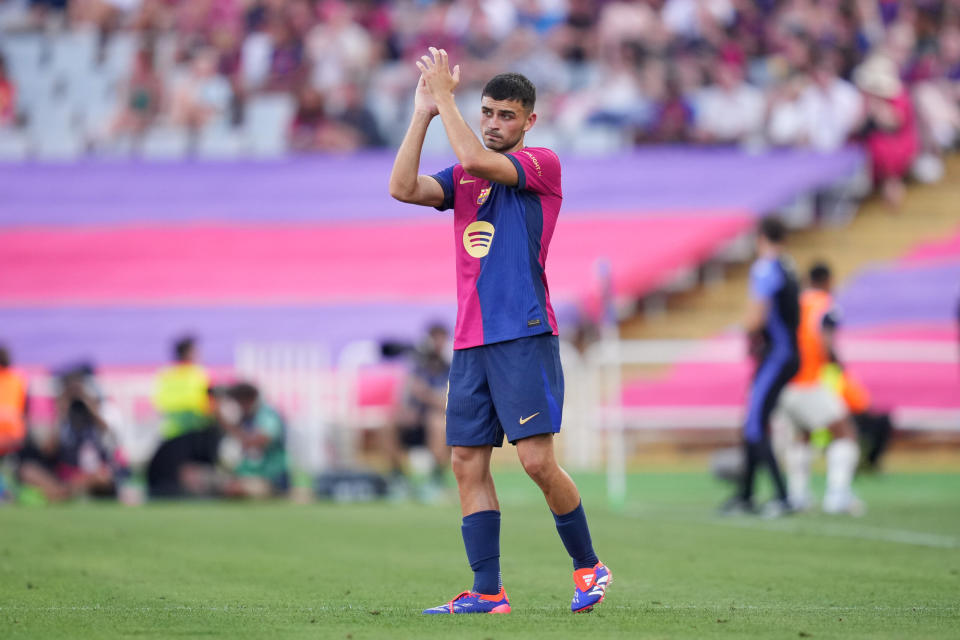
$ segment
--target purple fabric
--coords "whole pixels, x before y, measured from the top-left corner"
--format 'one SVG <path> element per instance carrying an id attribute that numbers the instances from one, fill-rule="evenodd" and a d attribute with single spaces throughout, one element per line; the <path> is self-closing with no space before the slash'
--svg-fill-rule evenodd
<path id="1" fill-rule="evenodd" d="M 8 346 L 19 363 L 52 367 L 80 360 L 89 360 L 99 364 L 123 366 L 154 365 L 168 360 L 171 340 L 187 332 L 199 338 L 203 362 L 213 365 L 233 365 L 235 345 L 244 341 L 273 342 L 321 342 L 327 344 L 335 357 L 348 342 L 364 339 L 418 340 L 429 323 L 440 320 L 453 329 L 457 306 L 452 302 L 448 304 L 390 304 L 301 307 L 205 307 L 0 309 L 0 341 Z M 576 317 L 576 308 L 570 305 L 560 305 L 557 309 L 561 330 L 572 325 Z"/>
<path id="2" fill-rule="evenodd" d="M 347 220 L 397 218 L 437 215 L 431 211 L 393 201 L 387 194 L 387 180 L 393 159 L 392 153 L 368 153 L 351 156 L 314 156 L 269 162 L 263 161 L 158 163 L 89 161 L 72 164 L 0 164 L 0 226 L 122 224 L 141 222 L 229 221 L 233 222 Z M 761 215 L 789 202 L 797 195 L 854 173 L 863 162 L 862 153 L 852 148 L 828 155 L 801 151 L 781 151 L 753 155 L 729 148 L 704 149 L 663 147 L 641 149 L 629 154 L 598 158 L 562 157 L 564 182 L 564 212 L 681 212 L 700 216 L 733 210 Z M 423 159 L 420 170 L 431 173 L 451 164 L 450 158 Z"/>
<path id="3" fill-rule="evenodd" d="M 178 224 L 213 221 L 234 223 L 328 221 L 351 222 L 380 219 L 411 219 L 436 216 L 434 211 L 395 202 L 388 197 L 386 181 L 393 159 L 393 153 L 368 153 L 351 156 L 318 156 L 272 161 L 155 163 L 90 161 L 64 165 L 31 163 L 0 166 L 0 254 L 3 227 L 83 225 L 114 226 L 148 222 Z M 231 365 L 236 343 L 245 340 L 323 341 L 336 353 L 348 341 L 370 338 L 416 339 L 429 321 L 438 318 L 454 324 L 455 300 L 447 304 L 387 304 L 301 307 L 0 308 L 0 341 L 9 345 L 19 363 L 52 366 L 86 357 L 104 365 L 154 365 L 167 360 L 170 339 L 188 331 L 200 337 L 207 364 Z M 562 157 L 566 213 L 622 213 L 633 216 L 665 213 L 695 216 L 765 214 L 804 193 L 856 172 L 864 159 L 858 150 L 825 155 L 791 150 L 753 156 L 734 149 L 677 148 L 643 148 L 629 154 L 598 158 Z M 561 332 L 571 325 L 579 312 L 569 305 L 555 305 Z M 423 160 L 422 172 L 438 171 L 451 163 L 451 157 Z"/>
<path id="4" fill-rule="evenodd" d="M 958 299 L 960 295 L 960 263 L 954 264 L 912 267 L 905 265 L 890 266 L 872 269 L 861 274 L 844 287 L 838 299 L 843 315 L 844 326 L 863 327 L 912 322 L 955 322 Z"/>

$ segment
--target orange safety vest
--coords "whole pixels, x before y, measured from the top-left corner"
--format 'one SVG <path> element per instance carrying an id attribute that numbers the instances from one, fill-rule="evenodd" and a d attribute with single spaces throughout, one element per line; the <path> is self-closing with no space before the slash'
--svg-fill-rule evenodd
<path id="1" fill-rule="evenodd" d="M 2 369 L 0 373 L 0 442 L 20 441 L 26 436 L 26 427 L 23 416 L 26 404 L 26 385 L 24 379 L 17 373 L 10 369 Z"/>
<path id="2" fill-rule="evenodd" d="M 791 382 L 795 384 L 812 385 L 820 382 L 823 367 L 828 363 L 828 359 L 822 335 L 822 324 L 824 316 L 829 312 L 833 304 L 832 297 L 829 293 L 820 290 L 808 289 L 801 294 L 800 301 L 800 321 L 797 330 L 800 365 L 798 372 Z"/>

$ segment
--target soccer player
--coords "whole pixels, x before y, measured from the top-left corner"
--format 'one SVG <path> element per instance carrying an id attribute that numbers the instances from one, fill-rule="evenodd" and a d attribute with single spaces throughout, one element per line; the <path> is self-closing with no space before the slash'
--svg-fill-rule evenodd
<path id="1" fill-rule="evenodd" d="M 824 370 L 829 363 L 837 363 L 834 347 L 834 334 L 840 320 L 831 295 L 831 273 L 827 264 L 817 263 L 809 271 L 809 286 L 800 296 L 800 320 L 798 334 L 800 369 L 785 389 L 780 400 L 779 409 L 796 431 L 807 437 L 788 445 L 785 458 L 791 506 L 796 509 L 809 508 L 809 478 L 813 452 L 808 435 L 815 430 L 826 427 L 834 437 L 826 450 L 827 470 L 827 488 L 823 502 L 823 510 L 829 513 L 861 514 L 864 508 L 862 502 L 852 493 L 851 484 L 860 456 L 856 428 L 840 395 L 824 382 Z"/>
<path id="2" fill-rule="evenodd" d="M 458 308 L 446 412 L 446 441 L 452 448 L 452 467 L 457 482 L 463 517 L 461 532 L 474 578 L 473 588 L 423 613 L 509 613 L 510 605 L 500 577 L 500 510 L 490 467 L 491 449 L 506 440 L 515 445 L 523 468 L 543 492 L 562 541 L 573 561 L 575 590 L 570 610 L 585 613 L 602 601 L 613 575 L 595 554 L 578 489 L 555 459 L 553 437 L 560 431 L 564 381 L 558 352 L 557 324 L 550 302 L 544 266 L 562 200 L 559 159 L 550 149 L 524 147 L 524 135 L 536 123 L 534 86 L 522 75 L 511 73 L 495 76 L 483 89 L 481 104 L 482 143 L 463 119 L 453 99 L 460 79 L 459 65 L 450 70 L 446 51 L 433 48 L 417 62 L 420 73 L 412 121 L 397 154 L 390 179 L 391 196 L 405 202 L 454 210 Z M 433 175 L 418 175 L 422 145 L 430 120 L 439 114 L 459 163 Z"/>
<path id="3" fill-rule="evenodd" d="M 765 506 L 763 514 L 771 518 L 790 512 L 785 484 L 771 446 L 770 431 L 770 418 L 783 388 L 797 372 L 799 364 L 797 337 L 799 317 L 798 284 L 791 267 L 783 253 L 786 231 L 784 225 L 776 218 L 765 218 L 759 224 L 757 238 L 758 257 L 750 271 L 750 303 L 746 324 L 752 355 L 759 361 L 750 390 L 743 439 L 745 467 L 739 492 L 723 505 L 721 513 L 756 513 L 753 498 L 754 480 L 757 468 L 761 465 L 768 467 L 774 483 L 776 498 Z"/>

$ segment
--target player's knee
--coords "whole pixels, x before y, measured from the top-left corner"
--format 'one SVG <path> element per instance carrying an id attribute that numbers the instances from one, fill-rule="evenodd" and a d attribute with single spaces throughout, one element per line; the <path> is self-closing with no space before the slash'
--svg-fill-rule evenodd
<path id="1" fill-rule="evenodd" d="M 520 456 L 522 466 L 529 477 L 539 484 L 547 480 L 552 472 L 554 465 L 551 458 L 538 451 L 532 451 Z"/>
<path id="2" fill-rule="evenodd" d="M 450 460 L 451 464 L 451 469 L 460 484 L 464 482 L 481 478 L 487 471 L 484 457 L 471 448 L 457 447 L 453 447 Z"/>

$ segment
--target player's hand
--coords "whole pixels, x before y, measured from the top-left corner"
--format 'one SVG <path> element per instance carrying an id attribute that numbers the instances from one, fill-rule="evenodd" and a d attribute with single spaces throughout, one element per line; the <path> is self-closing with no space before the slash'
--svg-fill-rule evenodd
<path id="1" fill-rule="evenodd" d="M 430 56 L 424 55 L 416 64 L 431 95 L 435 101 L 444 96 L 452 95 L 460 81 L 460 68 L 457 64 L 451 73 L 449 66 L 448 56 L 445 50 L 429 47 Z"/>
<path id="2" fill-rule="evenodd" d="M 425 82 L 423 75 L 421 75 L 418 82 L 415 94 L 414 106 L 415 112 L 427 115 L 431 118 L 439 114 L 439 109 Z"/>

